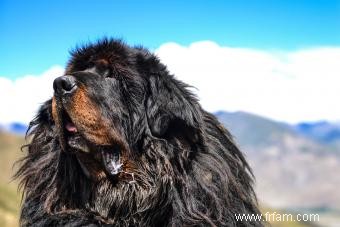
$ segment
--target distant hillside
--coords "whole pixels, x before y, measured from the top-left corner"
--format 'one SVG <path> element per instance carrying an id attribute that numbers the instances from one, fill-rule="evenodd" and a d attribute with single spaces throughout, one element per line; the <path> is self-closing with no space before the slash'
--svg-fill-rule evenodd
<path id="1" fill-rule="evenodd" d="M 13 122 L 15 123 L 5 124 L 0 124 L 0 131 L 12 133 L 12 134 L 23 135 L 25 134 L 28 127 L 27 125 L 20 123 L 19 123 Z"/>
<path id="2" fill-rule="evenodd" d="M 276 145 L 281 140 L 281 136 L 286 133 L 290 134 L 294 132 L 290 126 L 283 123 L 272 121 L 263 117 L 244 112 L 229 112 L 219 111 L 214 115 L 226 126 L 237 139 L 237 140 L 242 146 L 249 147 L 258 147 L 262 146 L 266 147 L 272 145 Z"/>
<path id="3" fill-rule="evenodd" d="M 311 139 L 316 140 L 322 143 L 336 146 L 340 146 L 340 124 L 332 124 L 328 122 L 324 121 L 319 121 L 321 122 L 308 122 L 300 123 L 295 126 L 296 131 L 302 134 Z"/>
<path id="4" fill-rule="evenodd" d="M 309 146 L 304 149 L 315 152 L 318 151 L 322 152 L 326 148 L 335 152 L 340 151 L 340 125 L 327 122 L 321 122 L 301 123 L 294 125 L 290 125 L 286 123 L 276 121 L 256 115 L 241 111 L 235 112 L 230 112 L 220 111 L 215 114 L 220 121 L 228 128 L 231 129 L 232 133 L 237 139 L 237 140 L 242 146 L 249 147 L 260 147 L 262 146 L 266 147 L 280 144 L 284 135 L 290 135 L 304 140 Z"/>
<path id="5" fill-rule="evenodd" d="M 20 201 L 20 197 L 17 193 L 17 184 L 11 180 L 11 176 L 12 177 L 15 170 L 15 166 L 13 167 L 14 162 L 19 159 L 23 155 L 20 151 L 20 147 L 24 144 L 24 140 L 22 136 L 11 134 L 0 131 L 0 226 L 16 226 L 18 221 L 18 208 Z"/>
<path id="6" fill-rule="evenodd" d="M 240 147 L 245 152 L 257 178 L 257 190 L 259 195 L 259 199 L 270 206 L 288 209 L 331 209 L 340 210 L 340 179 L 339 175 L 340 169 L 340 146 L 331 145 L 328 143 L 324 143 L 317 138 L 311 136 L 307 136 L 306 133 L 296 129 L 296 126 L 278 122 L 248 113 L 240 112 L 217 112 L 216 115 L 223 124 L 231 131 Z"/>

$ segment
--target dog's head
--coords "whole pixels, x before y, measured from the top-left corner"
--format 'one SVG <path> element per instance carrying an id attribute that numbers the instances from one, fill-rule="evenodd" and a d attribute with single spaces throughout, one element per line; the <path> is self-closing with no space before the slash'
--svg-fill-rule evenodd
<path id="1" fill-rule="evenodd" d="M 137 170 L 142 158 L 145 144 L 145 137 L 152 137 L 158 139 L 164 139 L 168 141 L 179 139 L 184 146 L 191 146 L 199 141 L 200 114 L 199 107 L 195 98 L 185 90 L 185 86 L 169 75 L 165 68 L 154 55 L 141 48 L 131 48 L 118 41 L 105 40 L 96 44 L 87 46 L 73 52 L 72 57 L 63 76 L 56 78 L 53 85 L 54 91 L 52 102 L 52 114 L 61 147 L 64 152 L 71 152 L 75 153 L 83 170 L 86 175 L 95 179 L 100 179 L 104 177 L 111 177 L 118 178 Z"/>
<path id="2" fill-rule="evenodd" d="M 105 39 L 97 43 L 87 45 L 74 51 L 63 76 L 56 78 L 53 84 L 54 92 L 52 100 L 48 100 L 40 109 L 37 116 L 31 123 L 29 133 L 33 137 L 28 146 L 28 152 L 15 176 L 20 177 L 25 196 L 21 220 L 28 225 L 51 226 L 46 215 L 67 215 L 79 211 L 82 216 L 86 213 L 94 216 L 105 223 L 121 226 L 226 226 L 235 225 L 234 213 L 258 213 L 252 185 L 252 179 L 248 165 L 229 134 L 213 116 L 203 110 L 185 84 L 176 80 L 166 69 L 153 54 L 142 48 L 130 47 L 119 41 Z M 54 221 L 59 219 L 51 216 Z"/>

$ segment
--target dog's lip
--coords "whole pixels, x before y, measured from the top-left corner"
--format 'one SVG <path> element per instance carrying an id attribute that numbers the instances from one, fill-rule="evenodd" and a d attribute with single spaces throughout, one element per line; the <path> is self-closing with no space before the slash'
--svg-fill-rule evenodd
<path id="1" fill-rule="evenodd" d="M 73 122 L 69 115 L 68 115 L 66 111 L 65 111 L 63 115 L 64 115 L 64 119 L 61 126 L 64 140 L 66 146 L 72 150 L 83 152 L 87 152 L 86 153 L 90 152 L 90 144 L 88 140 L 79 131 L 77 127 Z"/>
<path id="2" fill-rule="evenodd" d="M 87 145 L 87 141 L 86 141 L 84 136 L 80 133 L 77 127 L 66 110 L 63 105 L 59 105 L 58 108 L 58 112 L 60 120 L 61 119 L 58 123 L 60 141 L 62 149 L 65 151 L 72 150 L 77 150 L 86 152 L 90 151 Z"/>

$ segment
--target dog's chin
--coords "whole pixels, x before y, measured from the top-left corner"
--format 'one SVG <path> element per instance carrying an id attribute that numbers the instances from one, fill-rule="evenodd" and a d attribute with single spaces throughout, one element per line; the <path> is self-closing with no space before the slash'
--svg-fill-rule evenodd
<path id="1" fill-rule="evenodd" d="M 63 111 L 62 116 L 63 121 L 62 121 L 60 126 L 62 135 L 60 135 L 62 145 L 64 152 L 70 152 L 75 154 L 84 173 L 89 177 L 98 179 L 106 176 L 115 177 L 122 171 L 123 164 L 121 158 L 121 150 L 119 146 L 115 144 L 109 145 L 100 145 L 86 138 L 86 132 L 80 132 L 69 116 L 66 111 Z"/>

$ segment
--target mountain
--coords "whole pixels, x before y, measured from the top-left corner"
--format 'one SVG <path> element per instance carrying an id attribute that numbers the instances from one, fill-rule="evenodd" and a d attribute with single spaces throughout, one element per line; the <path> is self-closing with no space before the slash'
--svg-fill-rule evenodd
<path id="1" fill-rule="evenodd" d="M 24 135 L 26 133 L 28 126 L 24 124 L 16 122 L 8 124 L 4 124 L 0 125 L 0 131 L 10 132 L 11 133 L 19 135 Z"/>
<path id="2" fill-rule="evenodd" d="M 318 122 L 306 122 L 300 123 L 296 125 L 294 127 L 296 131 L 314 140 L 327 144 L 339 144 L 340 146 L 340 124 L 333 124 L 326 121 L 320 121 Z"/>
<path id="3" fill-rule="evenodd" d="M 9 131 L 15 134 L 19 134 L 22 135 L 26 133 L 28 126 L 20 123 L 13 123 L 9 125 Z"/>
<path id="4" fill-rule="evenodd" d="M 226 127 L 232 134 L 249 161 L 256 177 L 256 189 L 260 201 L 269 206 L 278 208 L 298 210 L 323 210 L 328 209 L 340 211 L 340 194 L 338 188 L 340 188 L 340 178 L 338 174 L 340 171 L 340 146 L 334 143 L 326 143 L 320 138 L 332 131 L 335 126 L 330 127 L 328 122 L 327 129 L 332 127 L 332 130 L 320 130 L 326 127 L 318 125 L 311 126 L 316 134 L 318 128 L 318 137 L 308 135 L 305 127 L 303 130 L 296 128 L 302 126 L 297 126 L 275 121 L 259 116 L 243 112 L 217 112 L 216 116 Z M 335 141 L 333 137 L 331 141 Z"/>
<path id="5" fill-rule="evenodd" d="M 294 133 L 291 127 L 283 123 L 272 121 L 266 118 L 256 115 L 241 111 L 237 112 L 230 112 L 220 111 L 215 113 L 215 115 L 219 120 L 226 128 L 231 129 L 231 133 L 236 137 L 238 142 L 243 146 L 252 147 L 254 146 L 259 147 L 263 146 L 265 147 L 276 144 L 280 141 L 282 134 L 289 133 L 289 134 Z"/>

